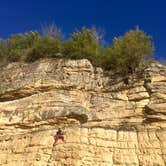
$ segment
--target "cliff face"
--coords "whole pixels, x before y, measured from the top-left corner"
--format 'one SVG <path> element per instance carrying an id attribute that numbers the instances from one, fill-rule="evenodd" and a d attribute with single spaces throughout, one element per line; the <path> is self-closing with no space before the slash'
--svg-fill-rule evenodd
<path id="1" fill-rule="evenodd" d="M 93 68 L 89 61 L 85 60 L 41 60 L 41 61 L 29 64 L 14 63 L 2 68 L 0 74 L 0 165 L 21 166 L 166 166 L 166 98 L 166 67 L 157 63 L 152 64 L 145 72 L 146 78 L 142 79 L 129 78 L 129 84 L 125 84 L 123 80 L 114 79 L 110 74 L 110 76 L 103 74 L 102 70 Z M 53 147 L 54 136 L 58 127 L 64 128 L 65 134 L 65 144 L 60 140 L 57 145 Z"/>

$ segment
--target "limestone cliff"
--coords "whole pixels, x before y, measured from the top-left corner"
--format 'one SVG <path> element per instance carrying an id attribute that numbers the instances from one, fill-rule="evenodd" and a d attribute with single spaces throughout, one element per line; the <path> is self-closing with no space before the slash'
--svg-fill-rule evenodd
<path id="1" fill-rule="evenodd" d="M 0 75 L 0 165 L 7 166 L 99 166 L 166 166 L 166 75 L 166 67 L 158 63 L 152 64 L 144 73 L 145 77 L 141 79 L 133 78 L 129 78 L 129 84 L 125 84 L 123 79 L 114 79 L 113 75 L 104 73 L 100 68 L 94 68 L 88 60 L 42 60 L 31 64 L 13 63 L 1 68 Z M 59 141 L 57 145 L 53 148 L 54 136 L 58 127 L 62 127 L 65 131 L 65 143 Z"/>

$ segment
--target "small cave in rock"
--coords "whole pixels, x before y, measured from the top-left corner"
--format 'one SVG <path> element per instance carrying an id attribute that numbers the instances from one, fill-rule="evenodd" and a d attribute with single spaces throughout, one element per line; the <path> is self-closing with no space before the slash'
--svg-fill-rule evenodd
<path id="1" fill-rule="evenodd" d="M 85 114 L 78 114 L 74 112 L 70 112 L 72 113 L 69 113 L 66 117 L 75 119 L 79 121 L 81 123 L 86 123 L 88 120 L 88 116 Z"/>

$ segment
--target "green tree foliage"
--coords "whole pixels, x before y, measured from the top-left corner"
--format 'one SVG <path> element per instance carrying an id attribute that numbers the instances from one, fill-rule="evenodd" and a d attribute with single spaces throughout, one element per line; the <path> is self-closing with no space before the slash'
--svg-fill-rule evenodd
<path id="1" fill-rule="evenodd" d="M 0 63 L 11 62 L 23 61 L 28 62 L 33 62 L 39 59 L 44 58 L 57 58 L 80 59 L 85 58 L 90 60 L 93 65 L 102 67 L 107 70 L 114 70 L 122 75 L 131 74 L 135 72 L 139 69 L 150 59 L 154 49 L 151 38 L 138 28 L 131 30 L 124 35 L 117 38 L 114 38 L 112 44 L 109 46 L 103 47 L 101 41 L 103 34 L 98 32 L 94 27 L 90 29 L 84 27 L 79 31 L 74 32 L 68 40 L 62 41 L 62 35 L 61 30 L 57 28 L 55 24 L 51 24 L 50 26 L 45 26 L 42 30 L 42 34 L 32 31 L 27 33 L 21 34 L 12 35 L 6 40 L 0 40 Z"/>
<path id="2" fill-rule="evenodd" d="M 114 38 L 112 46 L 106 49 L 103 56 L 104 56 L 104 59 L 103 66 L 108 69 L 113 69 L 123 74 L 124 73 L 132 73 L 134 72 L 144 64 L 147 60 L 151 58 L 152 52 L 153 54 L 154 49 L 153 45 L 151 41 L 151 37 L 147 35 L 142 31 L 138 28 L 134 29 L 136 30 L 131 30 L 128 32 L 123 36 L 118 38 Z"/>
<path id="3" fill-rule="evenodd" d="M 63 54 L 70 58 L 75 59 L 80 59 L 85 58 L 90 60 L 93 64 L 97 64 L 97 61 L 100 55 L 100 46 L 97 39 L 96 38 L 92 29 L 82 28 L 82 31 L 77 31 L 73 33 L 70 39 L 65 42 L 64 41 L 63 48 Z"/>
<path id="4" fill-rule="evenodd" d="M 44 37 L 40 38 L 37 42 L 35 42 L 32 48 L 28 50 L 27 54 L 26 55 L 25 61 L 28 62 L 33 62 L 39 59 L 44 58 L 50 58 L 57 57 L 57 54 L 62 51 L 60 50 L 62 49 L 61 47 L 62 45 L 60 41 L 56 39 L 49 37 Z"/>
<path id="5" fill-rule="evenodd" d="M 11 62 L 15 62 L 21 60 L 25 56 L 27 49 L 31 48 L 33 45 L 39 38 L 40 37 L 38 32 L 35 32 L 31 31 L 31 32 L 23 34 L 21 34 L 11 35 L 9 39 L 5 40 L 1 40 L 0 45 L 0 53 L 2 57 L 6 59 L 6 61 Z"/>
<path id="6" fill-rule="evenodd" d="M 53 58 L 58 57 L 58 53 L 60 53 L 62 49 L 62 44 L 61 40 L 62 36 L 61 30 L 53 23 L 50 25 L 46 25 L 42 26 L 42 34 L 39 39 L 35 42 L 34 41 L 33 47 L 30 48 L 32 49 L 29 49 L 26 55 L 25 61 L 28 62 L 33 62 L 39 59 L 44 58 Z"/>

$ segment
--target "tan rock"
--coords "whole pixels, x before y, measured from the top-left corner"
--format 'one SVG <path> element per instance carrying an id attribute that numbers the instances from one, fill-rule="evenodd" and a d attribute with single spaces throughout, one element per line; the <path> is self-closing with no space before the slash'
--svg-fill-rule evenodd
<path id="1" fill-rule="evenodd" d="M 157 63 L 152 64 L 145 72 L 146 78 L 141 80 L 131 79 L 129 85 L 125 85 L 122 79 L 114 80 L 109 77 L 104 75 L 102 69 L 98 68 L 94 68 L 88 60 L 43 60 L 30 64 L 14 63 L 2 68 L 0 74 L 0 165 L 7 166 L 104 166 L 166 166 L 166 110 L 166 67 Z M 53 147 L 55 133 L 60 126 L 64 131 L 65 142 L 59 140 L 56 146 Z"/>

